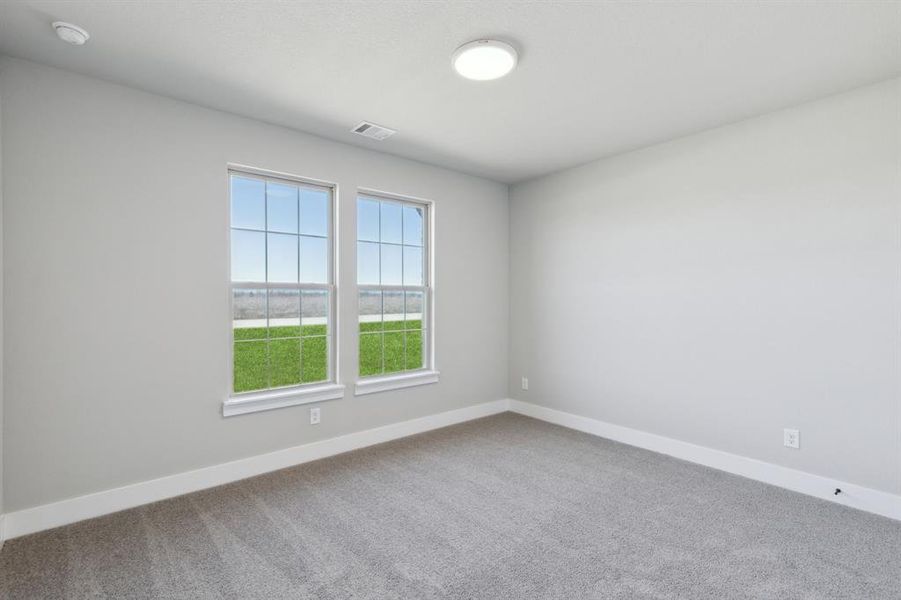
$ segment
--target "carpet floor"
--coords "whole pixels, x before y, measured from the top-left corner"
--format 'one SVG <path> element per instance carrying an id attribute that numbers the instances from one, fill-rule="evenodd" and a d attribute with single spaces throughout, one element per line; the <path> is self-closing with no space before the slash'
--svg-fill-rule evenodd
<path id="1" fill-rule="evenodd" d="M 0 599 L 158 598 L 163 599 L 672 599 L 901 599 L 901 523 L 621 444 L 508 413 L 439 430 L 7 542 L 0 554 Z"/>

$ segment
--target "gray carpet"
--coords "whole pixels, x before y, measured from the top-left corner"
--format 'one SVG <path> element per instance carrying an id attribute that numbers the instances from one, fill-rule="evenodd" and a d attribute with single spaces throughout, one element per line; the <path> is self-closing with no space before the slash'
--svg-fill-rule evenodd
<path id="1" fill-rule="evenodd" d="M 901 598 L 901 524 L 727 474 L 511 414 L 503 414 L 7 542 L 0 556 L 1 598 L 332 599 L 527 598 L 542 599 L 706 599 L 884 599 Z"/>

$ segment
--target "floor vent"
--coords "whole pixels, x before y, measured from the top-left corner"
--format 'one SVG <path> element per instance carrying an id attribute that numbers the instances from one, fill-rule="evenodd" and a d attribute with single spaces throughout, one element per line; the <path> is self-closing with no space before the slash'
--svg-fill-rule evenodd
<path id="1" fill-rule="evenodd" d="M 380 141 L 385 139 L 395 134 L 397 131 L 368 122 L 364 121 L 351 130 L 354 133 Z"/>

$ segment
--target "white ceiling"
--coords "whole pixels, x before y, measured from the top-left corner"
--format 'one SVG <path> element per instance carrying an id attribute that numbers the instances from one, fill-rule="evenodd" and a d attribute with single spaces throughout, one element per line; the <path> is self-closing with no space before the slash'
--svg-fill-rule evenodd
<path id="1" fill-rule="evenodd" d="M 165 1 L 8 1 L 0 2 L 0 52 L 49 64 L 335 139 L 511 183 L 901 74 L 901 1 L 795 2 L 394 2 Z M 505 80 L 478 83 L 462 79 L 450 69 L 450 53 L 463 42 L 489 36 L 510 40 L 521 49 L 520 66 Z M 71 21 L 87 29 L 93 37 L 84 48 L 69 47 L 56 38 L 49 24 L 54 20 Z M 388 141 L 374 142 L 348 132 L 363 118 L 400 131 Z"/>

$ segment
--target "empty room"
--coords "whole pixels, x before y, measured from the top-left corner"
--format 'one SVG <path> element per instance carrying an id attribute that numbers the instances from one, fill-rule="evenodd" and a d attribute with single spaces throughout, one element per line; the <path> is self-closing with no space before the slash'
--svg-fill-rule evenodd
<path id="1" fill-rule="evenodd" d="M 901 0 L 544 1 L 0 0 L 0 600 L 88 599 L 223 600 L 901 600 Z"/>

